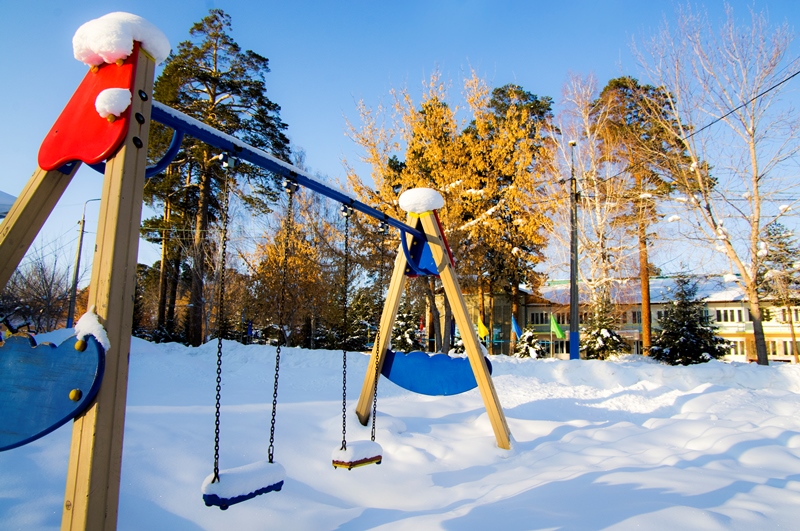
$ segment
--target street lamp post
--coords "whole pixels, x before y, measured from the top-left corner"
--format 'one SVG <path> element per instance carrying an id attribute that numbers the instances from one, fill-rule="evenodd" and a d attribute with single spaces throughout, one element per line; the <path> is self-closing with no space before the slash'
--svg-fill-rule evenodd
<path id="1" fill-rule="evenodd" d="M 574 149 L 576 145 L 576 140 L 570 140 L 568 143 L 570 147 L 571 163 L 570 168 L 571 172 L 570 197 L 570 228 L 571 232 L 570 239 L 570 303 L 569 360 L 580 359 L 579 340 L 579 303 L 578 280 L 578 248 L 577 225 L 577 185 L 575 177 L 574 160 Z"/>
<path id="2" fill-rule="evenodd" d="M 67 318 L 66 328 L 72 328 L 74 323 L 74 319 L 77 291 L 77 286 L 80 274 L 79 273 L 80 262 L 85 224 L 85 213 L 88 202 L 96 201 L 100 201 L 100 198 L 87 200 L 84 204 L 82 217 L 79 223 L 80 229 L 79 238 L 75 261 L 72 284 L 70 294 Z"/>

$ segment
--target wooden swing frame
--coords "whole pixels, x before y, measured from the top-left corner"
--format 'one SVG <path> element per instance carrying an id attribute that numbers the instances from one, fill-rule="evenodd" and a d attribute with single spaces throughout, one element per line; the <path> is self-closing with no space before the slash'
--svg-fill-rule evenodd
<path id="1" fill-rule="evenodd" d="M 369 419 L 369 403 L 377 375 L 371 368 L 382 363 L 405 284 L 408 246 L 415 241 L 427 243 L 431 250 L 446 294 L 449 299 L 499 447 L 510 450 L 510 433 L 486 365 L 434 212 L 410 213 L 404 223 L 321 183 L 302 170 L 151 99 L 156 62 L 134 42 L 131 107 L 127 111 L 127 129 L 106 160 L 94 259 L 92 268 L 88 305 L 95 306 L 100 323 L 105 327 L 110 344 L 106 357 L 105 376 L 94 402 L 74 420 L 61 529 L 114 529 L 117 522 L 133 306 L 142 205 L 145 177 L 166 166 L 178 150 L 173 146 L 155 168 L 147 168 L 147 147 L 151 118 L 175 130 L 174 144 L 179 146 L 182 135 L 188 134 L 237 158 L 263 168 L 400 230 L 405 244 L 400 246 L 381 319 L 379 344 L 375 344 L 356 411 L 362 425 Z M 82 163 L 76 160 L 50 170 L 37 168 L 0 226 L 0 286 L 7 283 Z M 84 161 L 96 167 L 96 161 Z"/>

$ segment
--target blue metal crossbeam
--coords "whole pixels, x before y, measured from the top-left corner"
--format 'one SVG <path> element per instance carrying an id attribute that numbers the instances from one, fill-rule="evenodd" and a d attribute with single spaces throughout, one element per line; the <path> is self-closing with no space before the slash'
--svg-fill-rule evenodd
<path id="1" fill-rule="evenodd" d="M 385 223 L 425 242 L 426 238 L 424 233 L 370 206 L 339 190 L 334 189 L 318 181 L 302 170 L 263 151 L 247 144 L 232 136 L 215 129 L 200 121 L 157 101 L 153 101 L 151 115 L 152 119 L 182 134 L 189 135 L 205 143 L 220 149 L 238 159 L 243 160 L 281 176 L 295 183 Z"/>

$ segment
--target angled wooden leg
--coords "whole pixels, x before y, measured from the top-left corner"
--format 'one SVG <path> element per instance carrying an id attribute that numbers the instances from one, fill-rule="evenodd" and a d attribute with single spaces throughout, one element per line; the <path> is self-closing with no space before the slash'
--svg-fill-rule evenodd
<path id="1" fill-rule="evenodd" d="M 390 282 L 378 331 L 379 341 L 375 341 L 356 410 L 357 416 L 362 425 L 366 425 L 370 417 L 376 373 L 380 373 L 384 359 L 384 354 L 390 343 L 391 337 L 400 302 L 405 287 L 407 260 L 401 246 L 399 246 L 394 268 Z M 410 223 L 416 217 L 409 215 L 408 222 Z M 374 369 L 378 363 L 378 370 Z"/>
<path id="2" fill-rule="evenodd" d="M 463 341 L 476 380 L 495 435 L 498 447 L 505 449 L 510 449 L 510 432 L 500 403 L 482 353 L 475 330 L 468 315 L 467 308 L 452 264 L 446 250 L 443 237 L 433 211 L 420 214 L 420 218 L 435 262 L 439 270 L 440 277 Z"/>
<path id="3" fill-rule="evenodd" d="M 145 53 L 138 54 L 131 113 L 140 113 L 145 118 L 141 124 L 132 119 L 124 143 L 106 165 L 88 304 L 96 306 L 96 312 L 106 330 L 111 347 L 107 353 L 104 379 L 94 403 L 74 421 L 61 530 L 98 530 L 115 528 L 117 520 L 130 345 L 143 191 L 152 97 L 143 100 L 138 94 L 152 95 L 155 64 Z"/>
<path id="4" fill-rule="evenodd" d="M 80 165 L 80 163 L 74 163 L 67 175 L 56 170 L 48 171 L 37 168 L 5 218 L 0 224 L 0 288 L 5 286 L 39 232 Z"/>

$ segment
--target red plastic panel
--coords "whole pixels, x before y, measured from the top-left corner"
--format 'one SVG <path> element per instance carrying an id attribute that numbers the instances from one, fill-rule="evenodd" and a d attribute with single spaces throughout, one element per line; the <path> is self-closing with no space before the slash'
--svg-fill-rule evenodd
<path id="1" fill-rule="evenodd" d="M 45 138 L 40 147 L 38 158 L 39 167 L 48 171 L 55 170 L 67 163 L 78 160 L 88 164 L 94 164 L 107 159 L 121 144 L 124 140 L 130 118 L 130 107 L 118 118 L 113 122 L 101 117 L 95 109 L 95 100 L 103 90 L 111 88 L 126 88 L 133 93 L 133 82 L 140 44 L 136 42 L 132 53 L 121 66 L 116 64 L 104 64 L 95 72 L 89 71 Z"/>

